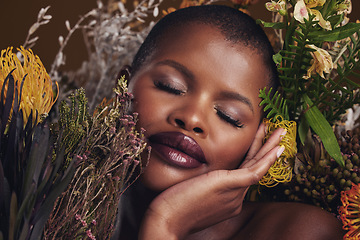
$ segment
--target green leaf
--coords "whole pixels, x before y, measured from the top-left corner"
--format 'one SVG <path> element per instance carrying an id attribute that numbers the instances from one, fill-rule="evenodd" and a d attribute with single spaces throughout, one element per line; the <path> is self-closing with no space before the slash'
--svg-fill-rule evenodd
<path id="1" fill-rule="evenodd" d="M 27 167 L 25 173 L 23 196 L 25 196 L 30 188 L 30 184 L 35 183 L 36 187 L 38 185 L 39 177 L 42 167 L 47 155 L 49 140 L 50 131 L 48 127 L 45 127 L 41 124 L 36 127 L 31 148 L 30 155 L 28 159 Z"/>
<path id="2" fill-rule="evenodd" d="M 29 220 L 27 219 L 25 219 L 22 225 L 22 230 L 18 240 L 26 240 L 27 238 L 28 233 L 30 228 L 29 224 Z"/>
<path id="3" fill-rule="evenodd" d="M 358 23 L 348 23 L 347 25 L 340 27 L 337 28 L 331 31 L 324 31 L 326 30 L 316 31 L 310 32 L 308 36 L 311 40 L 318 41 L 335 41 L 343 39 L 350 36 L 356 32 L 360 30 L 360 24 Z"/>
<path id="4" fill-rule="evenodd" d="M 334 10 L 337 4 L 337 0 L 330 0 L 326 1 L 321 10 L 321 14 L 323 15 L 324 19 L 330 20 L 327 17 L 335 12 L 334 11 Z"/>
<path id="5" fill-rule="evenodd" d="M 279 53 L 277 53 L 273 55 L 273 60 L 275 64 L 280 64 L 282 61 L 282 55 Z"/>
<path id="6" fill-rule="evenodd" d="M 286 26 L 287 25 L 283 22 L 266 22 L 260 19 L 256 20 L 257 25 L 258 24 L 262 24 L 264 27 L 268 28 L 269 27 L 275 29 L 284 29 Z"/>
<path id="7" fill-rule="evenodd" d="M 331 24 L 331 26 L 335 27 L 339 25 L 343 20 L 344 18 L 344 14 L 339 14 L 341 15 L 336 15 L 332 16 L 327 19 Z"/>
<path id="8" fill-rule="evenodd" d="M 29 239 L 32 240 L 36 240 L 41 239 L 43 229 L 49 217 L 54 206 L 55 201 L 66 188 L 72 179 L 73 178 L 76 166 L 75 165 L 76 160 L 73 160 L 65 172 L 63 177 L 60 182 L 57 183 L 51 191 L 46 197 L 43 203 L 36 213 L 33 220 L 34 222 L 34 226 L 33 228 Z"/>
<path id="9" fill-rule="evenodd" d="M 260 103 L 259 106 L 261 106 L 265 105 L 264 109 L 262 110 L 265 112 L 269 111 L 268 112 L 266 117 L 270 119 L 271 118 L 276 119 L 276 117 L 280 115 L 281 117 L 282 115 L 283 119 L 287 120 L 289 119 L 288 110 L 287 106 L 286 99 L 282 98 L 281 94 L 276 91 L 273 95 L 272 97 L 271 95 L 272 89 L 271 87 L 267 93 L 266 90 L 266 86 L 265 88 L 260 90 L 259 97 L 263 99 Z"/>
<path id="10" fill-rule="evenodd" d="M 18 213 L 18 204 L 17 197 L 15 192 L 12 192 L 11 200 L 10 204 L 10 208 L 9 225 L 9 240 L 16 239 L 15 225 L 17 213 Z"/>
<path id="11" fill-rule="evenodd" d="M 35 186 L 33 183 L 28 190 L 26 196 L 24 196 L 24 200 L 22 201 L 19 209 L 17 215 L 14 229 L 18 232 L 20 227 L 21 227 L 24 229 L 21 231 L 25 231 L 24 228 L 24 223 L 21 221 L 28 221 L 29 217 L 32 213 L 32 212 L 34 205 L 34 196 L 35 198 L 34 191 Z"/>
<path id="12" fill-rule="evenodd" d="M 310 127 L 308 122 L 305 118 L 301 118 L 300 123 L 298 129 L 298 135 L 300 140 L 303 145 L 305 145 L 305 142 L 308 131 L 309 131 L 309 127 Z"/>
<path id="13" fill-rule="evenodd" d="M 329 123 L 324 116 L 316 106 L 314 106 L 310 98 L 304 93 L 303 98 L 305 102 L 303 107 L 306 109 L 305 113 L 305 117 L 310 126 L 315 133 L 319 136 L 323 143 L 324 147 L 329 154 L 340 166 L 344 166 L 344 161 L 335 135 L 332 128 Z"/>
<path id="14" fill-rule="evenodd" d="M 295 50 L 302 50 L 302 48 L 296 45 L 289 45 L 289 48 Z M 281 50 L 281 52 L 286 54 L 290 54 L 295 55 L 293 54 L 299 55 L 299 53 L 289 51 L 285 50 Z"/>

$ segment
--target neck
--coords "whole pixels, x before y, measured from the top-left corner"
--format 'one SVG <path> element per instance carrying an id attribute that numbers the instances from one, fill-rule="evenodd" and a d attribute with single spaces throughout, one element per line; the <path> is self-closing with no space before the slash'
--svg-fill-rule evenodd
<path id="1" fill-rule="evenodd" d="M 140 181 L 137 181 L 127 189 L 123 195 L 120 202 L 121 206 L 120 205 L 121 211 L 121 228 L 120 233 L 121 239 L 136 239 L 144 215 L 149 206 L 152 201 L 159 193 L 153 191 L 145 187 Z"/>

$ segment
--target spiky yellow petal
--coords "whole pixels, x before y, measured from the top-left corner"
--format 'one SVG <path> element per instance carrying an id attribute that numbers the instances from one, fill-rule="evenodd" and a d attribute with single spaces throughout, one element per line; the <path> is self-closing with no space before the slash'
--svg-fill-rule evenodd
<path id="1" fill-rule="evenodd" d="M 13 48 L 11 47 L 1 51 L 0 60 L 1 61 L 0 68 L 0 90 L 6 77 L 11 71 L 17 86 L 18 94 L 20 94 L 20 86 L 24 78 L 24 81 L 21 96 L 20 108 L 23 112 L 24 123 L 27 123 L 31 110 L 33 113 L 33 123 L 37 124 L 41 119 L 41 117 L 46 116 L 49 112 L 56 100 L 54 95 L 52 82 L 48 74 L 39 57 L 33 54 L 32 50 L 25 50 L 22 46 L 17 49 L 22 56 L 23 61 L 20 61 L 16 54 L 12 52 Z M 37 122 L 34 122 L 36 118 L 36 114 L 38 114 Z M 55 83 L 57 90 L 59 86 Z"/>
<path id="2" fill-rule="evenodd" d="M 287 130 L 286 135 L 282 139 L 280 144 L 286 148 L 281 155 L 270 168 L 263 178 L 258 182 L 262 185 L 269 187 L 273 187 L 282 182 L 290 182 L 292 178 L 293 166 L 293 160 L 297 151 L 296 142 L 296 122 L 294 121 L 283 120 L 283 117 L 278 117 L 274 123 L 272 120 L 265 119 L 264 121 L 267 126 L 267 132 L 266 136 L 264 140 L 268 139 L 273 132 L 278 128 L 282 128 Z"/>

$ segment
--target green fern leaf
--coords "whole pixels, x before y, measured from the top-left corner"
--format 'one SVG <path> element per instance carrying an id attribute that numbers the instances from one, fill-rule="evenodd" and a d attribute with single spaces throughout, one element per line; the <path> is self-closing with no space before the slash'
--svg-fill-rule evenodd
<path id="1" fill-rule="evenodd" d="M 260 90 L 260 92 L 259 97 L 263 99 L 259 105 L 261 106 L 265 105 L 264 110 L 264 112 L 268 112 L 266 116 L 266 117 L 270 119 L 271 118 L 276 119 L 278 115 L 279 116 L 282 116 L 284 120 L 289 120 L 289 117 L 288 110 L 286 101 L 277 90 L 272 97 L 271 91 L 272 93 L 272 87 L 266 94 L 266 86 L 264 89 Z"/>

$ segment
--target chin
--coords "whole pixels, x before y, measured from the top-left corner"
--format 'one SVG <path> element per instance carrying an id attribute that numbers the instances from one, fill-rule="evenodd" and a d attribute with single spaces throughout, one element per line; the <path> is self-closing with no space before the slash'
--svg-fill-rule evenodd
<path id="1" fill-rule="evenodd" d="M 150 158 L 149 163 L 142 174 L 140 178 L 141 183 L 146 187 L 151 190 L 157 192 L 161 192 L 165 190 L 178 183 L 182 182 L 200 175 L 207 172 L 206 170 L 206 166 L 200 166 L 202 167 L 192 169 L 180 168 L 169 165 L 158 159 Z"/>
<path id="2" fill-rule="evenodd" d="M 145 172 L 141 175 L 140 180 L 141 183 L 147 188 L 152 191 L 157 192 L 161 192 L 182 181 L 183 180 L 169 179 L 168 177 L 164 176 L 160 177 L 159 175 L 155 177 L 150 175 L 151 174 L 147 174 L 146 169 Z"/>
<path id="3" fill-rule="evenodd" d="M 154 192 L 159 192 L 159 193 L 163 191 L 172 186 L 173 185 L 168 184 L 155 182 L 150 180 L 143 174 L 141 178 L 140 177 L 140 181 L 144 187 L 145 186 L 148 189 Z"/>

